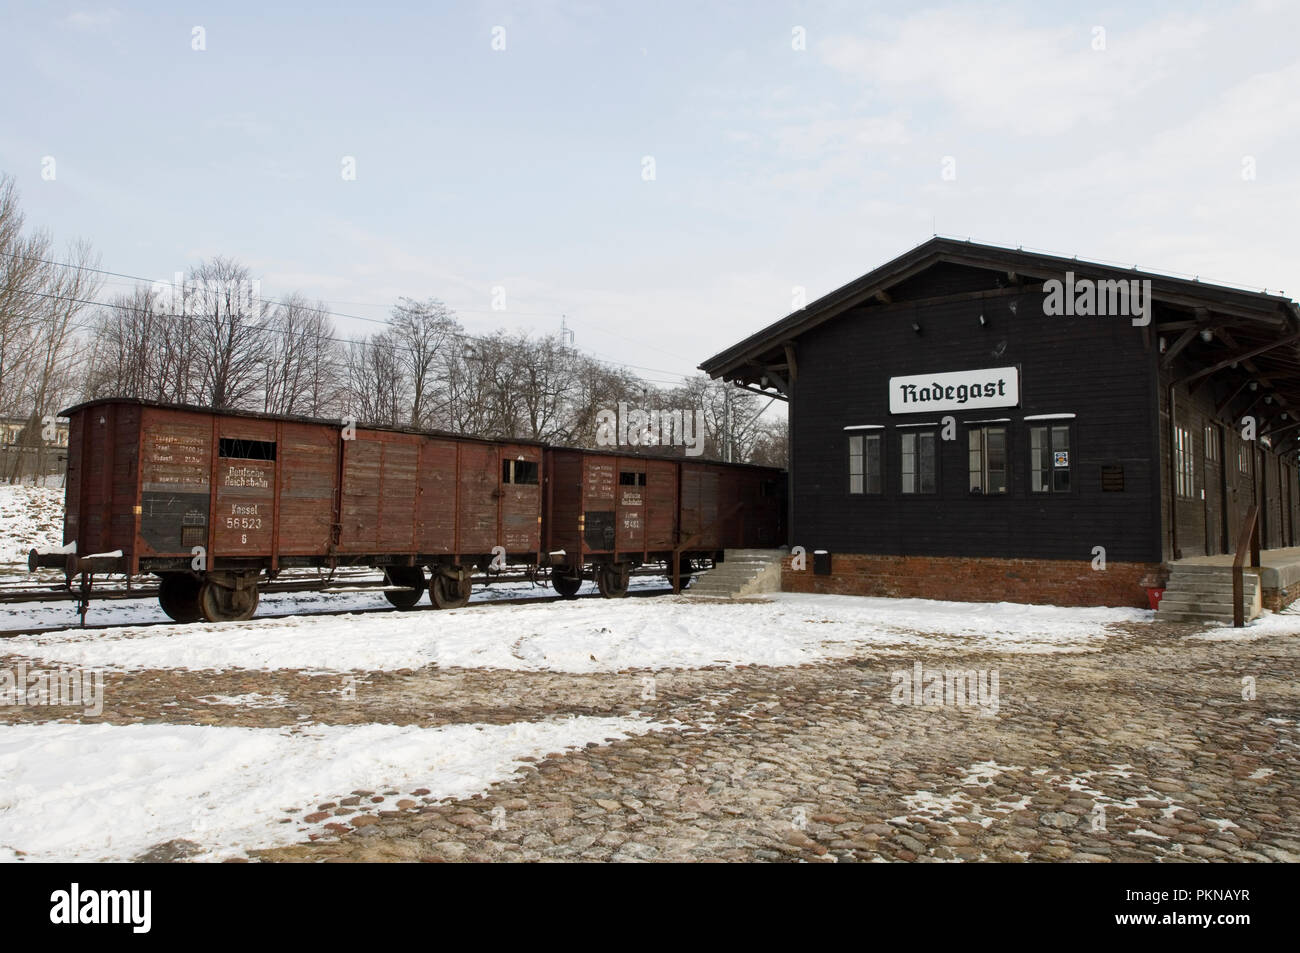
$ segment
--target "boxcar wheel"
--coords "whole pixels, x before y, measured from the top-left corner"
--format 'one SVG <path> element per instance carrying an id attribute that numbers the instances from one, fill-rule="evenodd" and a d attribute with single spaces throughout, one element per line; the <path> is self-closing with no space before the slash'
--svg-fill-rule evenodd
<path id="1" fill-rule="evenodd" d="M 451 609 L 464 607 L 469 601 L 472 586 L 468 577 L 462 582 L 436 571 L 430 581 L 429 585 L 432 602 L 438 609 Z"/>
<path id="2" fill-rule="evenodd" d="M 209 622 L 238 621 L 246 620 L 252 617 L 256 611 L 260 598 L 258 589 L 254 586 L 239 590 L 232 590 L 218 585 L 210 581 L 204 581 L 199 590 L 198 605 L 203 618 Z"/>
<path id="3" fill-rule="evenodd" d="M 384 596 L 393 606 L 400 610 L 412 609 L 422 598 L 425 586 L 423 568 L 417 567 L 389 567 L 385 569 L 385 575 L 390 585 L 410 587 L 405 591 L 385 591 Z"/>
<path id="4" fill-rule="evenodd" d="M 557 567 L 552 573 L 552 584 L 557 594 L 566 599 L 574 599 L 582 586 L 583 580 L 580 572 L 575 573 L 566 567 Z"/>
<path id="5" fill-rule="evenodd" d="M 183 573 L 167 573 L 160 577 L 159 605 L 167 616 L 178 623 L 191 623 L 201 621 L 202 617 L 198 602 L 199 591 L 201 584 L 197 578 Z"/>
<path id="6" fill-rule="evenodd" d="M 597 586 L 602 596 L 606 598 L 621 598 L 627 595 L 629 582 L 630 568 L 619 563 L 600 567 L 596 573 Z"/>

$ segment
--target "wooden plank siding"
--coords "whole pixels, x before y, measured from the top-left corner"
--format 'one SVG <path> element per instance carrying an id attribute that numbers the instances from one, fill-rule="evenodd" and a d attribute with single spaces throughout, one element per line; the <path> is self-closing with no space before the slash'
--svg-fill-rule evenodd
<path id="1" fill-rule="evenodd" d="M 792 465 L 794 535 L 790 543 L 830 552 L 1090 560 L 1095 546 L 1105 546 L 1107 559 L 1143 562 L 1160 559 L 1158 442 L 1153 411 L 1156 354 L 1127 318 L 1045 316 L 1041 289 L 996 288 L 993 273 L 981 273 L 988 296 L 917 304 L 853 309 L 802 334 L 796 344 L 800 372 L 791 394 L 791 429 L 800 447 Z M 930 496 L 901 493 L 899 459 L 901 425 L 940 420 L 945 414 L 890 414 L 888 378 L 1006 366 L 1020 368 L 1020 406 L 956 412 L 956 440 L 938 442 L 937 491 Z M 1029 425 L 1024 416 L 1070 413 L 1070 492 L 1039 494 L 1029 492 Z M 971 496 L 968 479 L 967 421 L 1008 418 L 1009 487 L 1005 496 Z M 847 426 L 884 426 L 884 491 L 879 495 L 849 493 Z M 945 268 L 940 287 L 927 286 L 919 276 L 910 293 L 930 299 L 943 291 L 973 291 L 971 269 Z M 1102 490 L 1102 466 L 1123 468 L 1123 491 Z"/>
<path id="2" fill-rule="evenodd" d="M 1233 552 L 1244 520 L 1252 505 L 1261 505 L 1261 545 L 1265 548 L 1287 547 L 1296 544 L 1296 468 L 1260 442 L 1243 439 L 1243 406 L 1261 430 L 1258 403 L 1252 408 L 1249 398 L 1238 402 L 1235 419 L 1217 418 L 1216 409 L 1226 395 L 1226 386 L 1205 385 L 1188 394 L 1188 388 L 1176 382 L 1173 390 L 1174 424 L 1169 421 L 1170 385 L 1193 371 L 1195 366 L 1179 360 L 1159 374 L 1159 405 L 1162 487 L 1161 498 L 1162 554 L 1163 560 Z M 1197 481 L 1190 496 L 1177 495 L 1174 425 L 1191 433 L 1193 468 Z M 1222 442 L 1222 460 L 1216 464 L 1207 448 L 1206 427 L 1215 430 Z"/>

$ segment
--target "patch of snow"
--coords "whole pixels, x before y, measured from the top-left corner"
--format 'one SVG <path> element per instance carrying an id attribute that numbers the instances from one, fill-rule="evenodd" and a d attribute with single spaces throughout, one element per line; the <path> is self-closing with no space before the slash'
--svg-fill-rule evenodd
<path id="1" fill-rule="evenodd" d="M 1230 625 L 1210 628 L 1189 636 L 1189 640 L 1208 641 L 1253 641 L 1261 638 L 1278 635 L 1300 635 L 1300 614 L 1289 610 L 1278 614 L 1266 609 L 1262 614 L 1242 628 L 1235 628 Z"/>
<path id="2" fill-rule="evenodd" d="M 254 692 L 249 694 L 231 695 L 210 695 L 200 696 L 197 700 L 206 704 L 213 705 L 249 708 L 267 708 L 284 707 L 288 702 L 287 696 L 281 693 L 266 694 Z"/>
<path id="3" fill-rule="evenodd" d="M 893 657 L 912 649 L 968 649 L 1035 653 L 1092 651 L 1105 641 L 1108 625 L 1150 616 L 1146 610 L 960 603 L 780 593 L 763 602 L 704 603 L 670 597 L 613 601 L 597 600 L 469 607 L 449 611 L 256 619 L 240 622 L 58 632 L 6 639 L 0 652 L 87 667 L 115 669 L 261 670 L 298 669 L 326 672 L 383 671 L 436 666 L 581 673 L 742 665 L 792 666 L 869 653 Z"/>
<path id="4" fill-rule="evenodd" d="M 58 487 L 6 484 L 0 484 L 0 564 L 19 563 L 25 569 L 28 551 L 33 548 L 44 551 L 61 548 L 63 543 L 64 489 Z"/>
<path id="5" fill-rule="evenodd" d="M 461 724 L 430 728 L 378 724 L 277 729 L 176 725 L 94 725 L 54 723 L 6 726 L 0 734 L 0 859 L 14 860 L 20 850 L 32 861 L 87 862 L 129 860 L 161 843 L 180 838 L 195 842 L 201 850 L 194 859 L 213 860 L 240 855 L 249 849 L 296 843 L 305 837 L 301 823 L 282 824 L 285 803 L 308 808 L 356 789 L 395 790 L 430 789 L 432 798 L 464 798 L 512 776 L 522 759 L 602 741 L 622 739 L 669 727 L 634 718 L 576 717 L 505 725 Z"/>

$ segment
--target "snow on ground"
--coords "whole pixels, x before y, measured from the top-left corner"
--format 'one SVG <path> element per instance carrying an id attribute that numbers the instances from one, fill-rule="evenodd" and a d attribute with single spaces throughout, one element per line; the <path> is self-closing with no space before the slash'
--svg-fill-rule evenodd
<path id="1" fill-rule="evenodd" d="M 295 730 L 181 725 L 114 725 L 48 724 L 6 726 L 0 738 L 0 860 L 16 860 L 15 850 L 36 861 L 120 861 L 132 859 L 155 845 L 180 837 L 202 845 L 201 860 L 240 855 L 246 849 L 296 843 L 307 838 L 300 824 L 279 824 L 287 807 L 304 808 L 358 789 L 407 791 L 428 787 L 433 798 L 467 797 L 509 777 L 522 763 L 519 759 L 607 740 L 622 739 L 669 726 L 629 718 L 576 717 L 558 720 L 502 725 L 474 724 L 426 728 L 393 725 L 313 726 Z"/>
<path id="2" fill-rule="evenodd" d="M 0 484 L 0 565 L 8 563 L 21 563 L 25 567 L 28 550 L 34 548 L 46 550 L 62 546 L 64 490 L 60 487 Z"/>
<path id="3" fill-rule="evenodd" d="M 207 695 L 198 697 L 198 701 L 211 705 L 236 707 L 248 709 L 257 708 L 273 708 L 284 707 L 288 701 L 287 696 L 281 693 L 275 693 L 267 694 L 254 692 L 236 695 Z"/>
<path id="4" fill-rule="evenodd" d="M 468 607 L 454 611 L 255 619 L 247 622 L 59 632 L 13 638 L 0 645 L 0 652 L 82 667 L 116 669 L 375 671 L 440 666 L 580 673 L 747 664 L 779 666 L 804 664 L 871 651 L 891 654 L 917 647 L 951 647 L 1044 653 L 1090 651 L 1105 641 L 1108 624 L 1150 620 L 1150 611 L 1119 608 L 1069 608 L 998 603 L 968 603 L 780 593 L 763 602 L 713 603 L 667 597 Z"/>
<path id="5" fill-rule="evenodd" d="M 1250 641 L 1276 635 L 1300 635 L 1300 603 L 1285 609 L 1279 613 L 1264 609 L 1260 616 L 1242 628 L 1235 628 L 1231 626 L 1218 626 L 1190 636 L 1189 639 L 1207 641 Z"/>

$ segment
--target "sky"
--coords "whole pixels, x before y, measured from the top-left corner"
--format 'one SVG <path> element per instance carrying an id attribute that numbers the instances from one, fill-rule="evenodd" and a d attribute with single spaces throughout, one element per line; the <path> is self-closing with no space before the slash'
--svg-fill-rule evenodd
<path id="1" fill-rule="evenodd" d="M 719 2 L 245 3 L 4 2 L 0 2 L 0 60 L 10 83 L 0 102 L 0 171 L 14 176 L 30 223 L 49 230 L 59 244 L 88 239 L 106 270 L 162 281 L 218 254 L 246 263 L 266 297 L 298 292 L 327 302 L 344 334 L 373 332 L 399 296 L 443 299 L 475 334 L 501 328 L 550 335 L 566 323 L 579 347 L 665 385 L 693 372 L 699 362 L 791 311 L 800 288 L 810 302 L 938 233 L 1300 295 L 1300 265 L 1291 236 L 1300 194 L 1300 4 L 1263 0 L 1227 3 L 879 3 Z M 103 293 L 123 292 L 130 283 L 111 278 Z"/>

